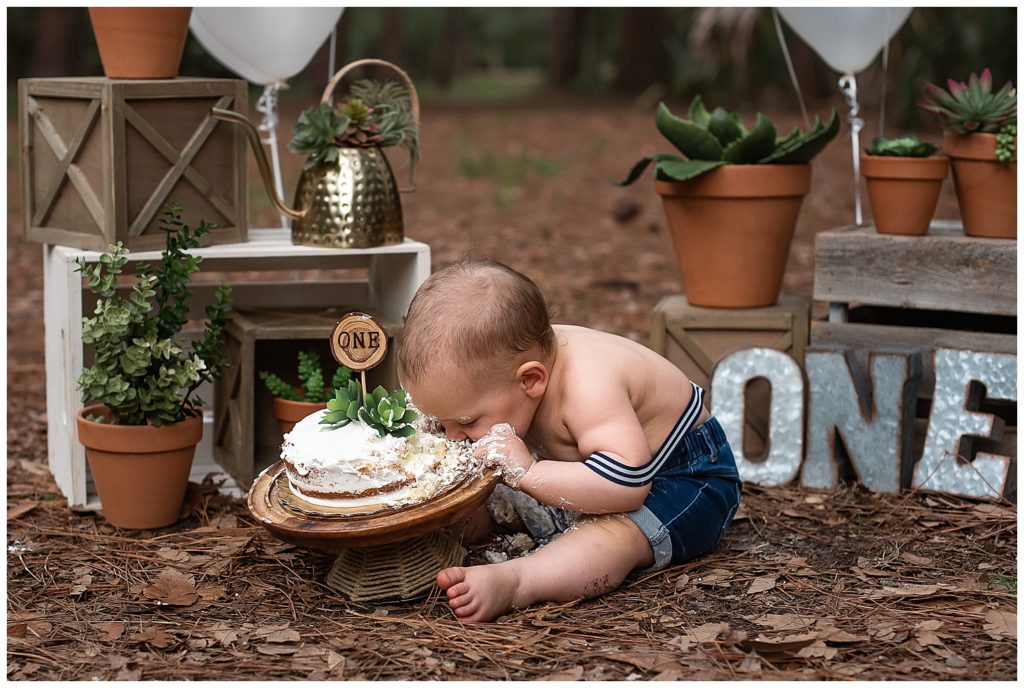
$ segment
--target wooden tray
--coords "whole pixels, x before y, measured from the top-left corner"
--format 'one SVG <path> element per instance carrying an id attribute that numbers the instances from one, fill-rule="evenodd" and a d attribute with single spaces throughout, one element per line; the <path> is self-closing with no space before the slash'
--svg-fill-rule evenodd
<path id="1" fill-rule="evenodd" d="M 261 473 L 254 482 L 248 494 L 248 508 L 255 518 L 274 535 L 286 542 L 322 552 L 335 553 L 347 549 L 399 542 L 436 531 L 467 516 L 485 501 L 499 480 L 494 469 L 485 470 L 482 476 L 475 476 L 455 485 L 430 501 L 375 513 L 346 515 L 343 511 L 317 506 L 297 498 L 287 484 L 284 462 L 280 461 Z"/>

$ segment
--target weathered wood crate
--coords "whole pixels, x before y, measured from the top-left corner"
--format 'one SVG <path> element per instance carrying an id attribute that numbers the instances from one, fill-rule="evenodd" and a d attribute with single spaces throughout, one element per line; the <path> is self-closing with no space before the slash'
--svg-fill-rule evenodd
<path id="1" fill-rule="evenodd" d="M 22 183 L 24 207 L 24 237 L 33 241 L 99 251 L 120 239 L 130 250 L 160 249 L 165 241 L 157 226 L 160 212 L 168 201 L 182 205 L 184 222 L 195 225 L 202 218 L 218 226 L 202 240 L 205 245 L 246 241 L 247 231 L 247 172 L 244 134 L 238 127 L 210 118 L 210 109 L 217 106 L 247 114 L 247 88 L 244 80 L 183 78 L 162 80 L 112 80 L 100 77 L 27 79 L 19 80 L 19 109 Z"/>
<path id="2" fill-rule="evenodd" d="M 298 351 L 313 348 L 320 354 L 327 386 L 338 364 L 331 354 L 329 339 L 336 324 L 347 311 L 367 309 L 339 307 L 327 310 L 277 309 L 270 308 L 237 310 L 226 331 L 226 350 L 231 366 L 215 384 L 213 446 L 215 460 L 246 490 L 259 472 L 279 459 L 282 436 L 272 408 L 272 396 L 258 376 L 260 370 L 274 373 L 286 380 L 296 380 Z M 381 364 L 367 372 L 367 386 L 371 389 L 380 384 L 390 389 L 398 386 L 396 355 L 402 329 L 400 324 L 374 315 L 388 333 L 388 353 Z"/>
<path id="3" fill-rule="evenodd" d="M 732 351 L 753 347 L 769 347 L 789 354 L 802 366 L 808 339 L 810 303 L 805 297 L 783 296 L 775 306 L 746 309 L 716 309 L 691 306 L 682 294 L 663 298 L 653 311 L 650 347 L 676 365 L 707 392 L 706 404 L 710 404 L 711 397 L 710 380 L 717 362 Z M 751 382 L 747 389 L 746 418 L 743 442 L 744 454 L 751 457 L 763 456 L 767 451 L 766 438 L 768 430 L 770 387 L 766 380 L 760 379 Z"/>
<path id="4" fill-rule="evenodd" d="M 933 353 L 936 347 L 958 348 L 982 352 L 1017 353 L 1016 285 L 1017 241 L 966 237 L 959 222 L 935 221 L 926 236 L 912 237 L 878 234 L 872 226 L 839 228 L 817 234 L 815 249 L 814 300 L 829 302 L 829 320 L 811 323 L 810 344 L 851 346 L 862 369 L 866 371 L 869 351 L 890 346 L 920 350 L 924 371 L 918 389 L 914 443 L 919 456 L 935 386 Z M 1016 457 L 1016 403 L 985 402 L 980 410 L 1003 418 L 1007 427 L 1001 439 L 977 443 L 981 450 Z"/>
<path id="5" fill-rule="evenodd" d="M 958 223 L 934 222 L 927 236 L 912 237 L 878 234 L 873 227 L 845 227 L 817 234 L 815 248 L 814 300 L 829 302 L 829 321 L 814 321 L 811 328 L 811 344 L 845 344 L 853 347 L 861 364 L 866 364 L 868 350 L 882 346 L 916 347 L 922 353 L 924 372 L 920 387 L 921 398 L 930 399 L 935 380 L 930 355 L 936 345 L 1002 353 L 1016 353 L 1016 297 L 1017 241 L 967 237 Z"/>

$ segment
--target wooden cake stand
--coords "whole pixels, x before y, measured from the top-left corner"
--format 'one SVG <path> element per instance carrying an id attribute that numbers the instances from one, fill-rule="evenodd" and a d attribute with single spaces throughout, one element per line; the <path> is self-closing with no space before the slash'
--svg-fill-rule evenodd
<path id="1" fill-rule="evenodd" d="M 248 492 L 248 508 L 255 518 L 279 539 L 304 548 L 339 555 L 326 581 L 329 586 L 357 602 L 405 601 L 423 596 L 433 587 L 435 575 L 441 568 L 460 564 L 467 552 L 441 529 L 467 517 L 487 499 L 499 479 L 493 468 L 456 484 L 429 501 L 398 508 L 386 508 L 370 513 L 320 506 L 304 500 L 289 488 L 283 460 L 265 469 L 256 479 Z"/>

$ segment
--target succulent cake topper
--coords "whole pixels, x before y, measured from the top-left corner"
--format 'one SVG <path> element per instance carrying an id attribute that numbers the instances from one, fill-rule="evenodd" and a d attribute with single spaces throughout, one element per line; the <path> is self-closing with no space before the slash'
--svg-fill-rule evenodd
<path id="1" fill-rule="evenodd" d="M 377 431 L 380 437 L 391 435 L 397 437 L 409 437 L 415 433 L 414 422 L 419 418 L 419 414 L 408 407 L 406 392 L 400 388 L 390 391 L 378 385 L 373 391 L 364 397 L 359 383 L 354 380 L 349 380 L 346 386 L 336 388 L 334 398 L 327 400 L 327 411 L 319 423 L 341 427 L 353 421 L 361 422 Z"/>

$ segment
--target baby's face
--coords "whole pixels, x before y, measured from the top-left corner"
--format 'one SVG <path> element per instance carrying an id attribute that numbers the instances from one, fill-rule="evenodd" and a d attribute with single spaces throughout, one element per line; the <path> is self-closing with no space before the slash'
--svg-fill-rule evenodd
<path id="1" fill-rule="evenodd" d="M 410 395 L 414 404 L 424 413 L 437 419 L 443 427 L 445 433 L 450 439 L 476 441 L 485 435 L 493 425 L 500 423 L 510 423 L 518 433 L 525 433 L 532 418 L 533 408 L 528 397 L 514 384 L 483 384 L 467 375 L 456 375 L 448 377 L 436 377 L 418 382 L 404 381 L 404 387 Z"/>

